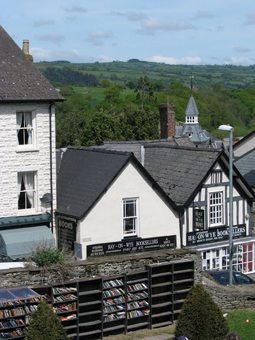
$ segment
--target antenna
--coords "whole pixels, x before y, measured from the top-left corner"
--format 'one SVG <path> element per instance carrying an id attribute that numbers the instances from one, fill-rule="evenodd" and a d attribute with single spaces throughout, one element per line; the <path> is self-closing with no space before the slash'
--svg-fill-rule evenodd
<path id="1" fill-rule="evenodd" d="M 193 91 L 193 79 L 194 77 L 192 71 L 191 73 L 190 80 L 190 84 L 191 94 Z"/>

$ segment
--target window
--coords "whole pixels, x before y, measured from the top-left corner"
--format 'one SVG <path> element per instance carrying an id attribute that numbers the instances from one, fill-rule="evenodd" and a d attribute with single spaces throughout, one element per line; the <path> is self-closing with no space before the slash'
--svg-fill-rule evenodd
<path id="1" fill-rule="evenodd" d="M 195 117 L 193 116 L 187 116 L 186 119 L 186 123 L 195 123 Z"/>
<path id="2" fill-rule="evenodd" d="M 124 199 L 123 202 L 123 232 L 124 236 L 132 236 L 137 234 L 137 199 Z"/>
<path id="3" fill-rule="evenodd" d="M 211 184 L 218 184 L 222 183 L 222 172 L 218 170 L 217 170 L 213 172 L 212 171 L 211 178 Z"/>
<path id="4" fill-rule="evenodd" d="M 209 193 L 209 225 L 212 226 L 221 225 L 224 223 L 223 206 L 223 192 L 221 191 L 219 192 L 213 192 Z"/>
<path id="5" fill-rule="evenodd" d="M 18 145 L 26 145 L 33 144 L 34 134 L 32 120 L 32 112 L 18 112 L 16 116 L 17 126 L 17 135 Z"/>
<path id="6" fill-rule="evenodd" d="M 30 209 L 35 208 L 35 196 L 36 192 L 35 189 L 35 173 L 33 172 L 25 172 L 23 173 L 19 173 L 18 176 L 18 209 Z"/>

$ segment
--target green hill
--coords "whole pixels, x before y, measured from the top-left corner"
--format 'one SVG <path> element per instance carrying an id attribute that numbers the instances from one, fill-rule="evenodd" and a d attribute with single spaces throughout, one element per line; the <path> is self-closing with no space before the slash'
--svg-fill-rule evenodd
<path id="1" fill-rule="evenodd" d="M 87 64 L 74 64 L 63 61 L 36 64 L 49 80 L 59 87 L 66 101 L 57 105 L 56 123 L 57 127 L 57 147 L 63 147 L 69 145 L 89 145 L 99 143 L 106 139 L 122 140 L 159 138 L 159 120 L 158 105 L 170 101 L 176 106 L 176 120 L 182 123 L 185 119 L 185 108 L 191 93 L 190 86 L 191 73 L 194 85 L 193 92 L 200 114 L 199 121 L 203 128 L 216 136 L 220 136 L 217 127 L 222 124 L 232 124 L 235 129 L 235 136 L 243 136 L 255 128 L 255 66 L 244 67 L 238 66 L 200 66 L 170 65 L 146 62 L 133 59 L 128 62 L 95 63 Z"/>

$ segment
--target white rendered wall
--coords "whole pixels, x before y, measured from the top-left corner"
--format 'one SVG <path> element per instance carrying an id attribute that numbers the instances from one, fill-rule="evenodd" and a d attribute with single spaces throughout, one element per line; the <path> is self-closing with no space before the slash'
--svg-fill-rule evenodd
<path id="1" fill-rule="evenodd" d="M 82 243 L 82 258 L 86 259 L 86 245 L 112 242 L 117 242 L 123 240 L 122 225 L 122 198 L 138 198 L 138 236 L 144 238 L 157 237 L 171 235 L 176 235 L 177 243 L 177 247 L 180 248 L 179 227 L 179 220 L 177 214 L 163 202 L 161 198 L 150 186 L 131 163 L 122 172 L 103 196 L 86 217 L 79 224 L 77 230 L 77 242 Z"/>
<path id="2" fill-rule="evenodd" d="M 38 214 L 44 212 L 41 206 L 40 198 L 46 193 L 50 193 L 50 143 L 49 120 L 49 104 L 2 104 L 0 107 L 0 158 L 1 162 L 0 175 L 1 186 L 0 205 L 0 217 L 28 215 Z M 32 171 L 37 172 L 36 184 L 37 196 L 36 209 L 18 210 L 18 195 L 17 172 Z M 22 152 L 17 143 L 16 116 L 16 111 L 34 111 L 36 118 L 36 129 L 35 133 L 36 141 L 36 146 L 32 148 L 24 148 Z M 52 111 L 52 155 L 53 177 L 53 184 L 54 210 L 56 206 L 56 172 L 55 149 L 55 111 L 53 106 Z"/>
<path id="3" fill-rule="evenodd" d="M 254 147 L 255 137 L 253 133 L 244 143 L 240 142 L 240 145 L 235 147 L 234 148 L 234 155 L 235 157 L 239 157 L 245 154 L 249 151 L 255 148 Z"/>

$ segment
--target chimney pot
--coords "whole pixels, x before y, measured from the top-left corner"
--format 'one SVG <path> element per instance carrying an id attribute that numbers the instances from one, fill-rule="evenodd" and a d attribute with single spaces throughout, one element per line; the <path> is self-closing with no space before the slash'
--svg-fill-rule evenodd
<path id="1" fill-rule="evenodd" d="M 29 54 L 29 41 L 28 39 L 24 39 L 23 42 L 23 49 L 22 49 L 24 54 L 26 58 L 27 59 L 31 61 L 33 61 L 33 59 L 32 55 Z"/>

